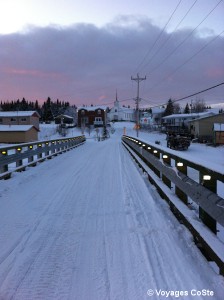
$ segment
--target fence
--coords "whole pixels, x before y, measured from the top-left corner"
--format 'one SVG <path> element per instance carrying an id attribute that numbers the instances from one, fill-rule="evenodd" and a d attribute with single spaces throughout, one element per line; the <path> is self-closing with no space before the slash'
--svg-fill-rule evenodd
<path id="1" fill-rule="evenodd" d="M 162 148 L 144 142 L 138 139 L 123 135 L 122 140 L 124 145 L 137 162 L 148 175 L 149 180 L 156 186 L 159 193 L 162 197 L 168 201 L 171 210 L 181 222 L 185 224 L 192 233 L 196 243 L 207 258 L 216 262 L 220 270 L 220 274 L 224 275 L 224 250 L 223 243 L 215 237 L 217 247 L 211 244 L 208 240 L 212 240 L 217 233 L 217 223 L 224 227 L 224 199 L 217 195 L 217 182 L 224 184 L 224 175 L 218 172 L 212 170 L 166 151 Z M 188 211 L 192 210 L 198 206 L 198 217 L 203 222 L 194 222 L 189 216 Z M 199 178 L 194 180 L 188 176 L 189 169 L 197 171 Z M 209 229 L 206 237 L 204 231 L 205 225 Z M 175 192 L 170 193 L 171 190 Z"/>
<path id="2" fill-rule="evenodd" d="M 86 138 L 83 136 L 78 136 L 76 137 L 55 139 L 35 142 L 19 144 L 6 147 L 0 149 L 0 179 L 7 179 L 11 177 L 12 172 L 19 171 L 23 171 L 29 166 L 34 166 L 38 163 L 57 155 L 67 151 L 84 143 Z"/>

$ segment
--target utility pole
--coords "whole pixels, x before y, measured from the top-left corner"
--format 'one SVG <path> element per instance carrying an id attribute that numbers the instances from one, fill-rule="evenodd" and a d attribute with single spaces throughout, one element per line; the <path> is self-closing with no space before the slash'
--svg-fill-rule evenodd
<path id="1" fill-rule="evenodd" d="M 139 75 L 138 73 L 136 78 L 133 78 L 131 75 L 131 80 L 133 80 L 137 82 L 137 91 L 136 106 L 136 128 L 137 138 L 139 134 L 139 100 L 140 102 L 139 93 L 139 83 L 144 80 L 146 80 L 146 75 L 144 78 L 140 78 Z"/>

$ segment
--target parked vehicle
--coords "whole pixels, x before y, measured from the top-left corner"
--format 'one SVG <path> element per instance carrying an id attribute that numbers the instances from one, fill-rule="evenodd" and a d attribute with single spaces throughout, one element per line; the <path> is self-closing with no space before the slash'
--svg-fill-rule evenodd
<path id="1" fill-rule="evenodd" d="M 167 133 L 167 147 L 176 150 L 187 150 L 190 145 L 191 141 L 191 140 L 190 136 L 178 134 L 173 133 L 169 133 L 168 135 Z"/>

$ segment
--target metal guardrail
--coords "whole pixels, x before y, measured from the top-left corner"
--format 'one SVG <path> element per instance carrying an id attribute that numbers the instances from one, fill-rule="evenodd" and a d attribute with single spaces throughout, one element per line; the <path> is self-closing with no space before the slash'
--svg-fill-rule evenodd
<path id="1" fill-rule="evenodd" d="M 217 234 L 217 222 L 223 226 L 224 226 L 224 199 L 217 195 L 217 180 L 224 184 L 224 174 L 211 170 L 205 167 L 182 158 L 156 146 L 153 144 L 149 144 L 135 138 L 127 136 L 123 136 L 122 141 L 132 149 L 137 156 L 142 160 L 142 163 L 138 162 L 144 170 L 143 164 L 150 168 L 156 178 L 160 179 L 160 185 L 148 174 L 152 183 L 155 184 L 161 196 L 167 200 L 171 209 L 175 214 L 190 230 L 195 238 L 195 242 L 203 245 L 203 250 L 206 250 L 207 257 L 213 258 L 219 266 L 221 275 L 224 275 L 224 254 L 222 258 L 210 248 L 201 235 L 188 220 L 188 219 L 172 200 L 167 194 L 161 186 L 162 183 L 170 189 L 174 187 L 175 194 L 187 208 L 191 208 L 191 201 L 195 202 L 199 207 L 199 217 L 204 224 L 214 233 Z M 199 183 L 188 177 L 188 167 L 195 169 L 199 172 Z M 174 160 L 174 167 L 171 166 L 171 160 Z"/>
<path id="2" fill-rule="evenodd" d="M 0 147 L 0 179 L 6 179 L 10 178 L 12 173 L 18 171 L 23 171 L 26 167 L 31 166 L 35 166 L 39 162 L 49 159 L 59 154 L 67 151 L 84 143 L 86 138 L 83 136 L 76 136 L 78 137 L 64 138 L 47 140 L 35 142 L 18 144 L 6 147 Z"/>

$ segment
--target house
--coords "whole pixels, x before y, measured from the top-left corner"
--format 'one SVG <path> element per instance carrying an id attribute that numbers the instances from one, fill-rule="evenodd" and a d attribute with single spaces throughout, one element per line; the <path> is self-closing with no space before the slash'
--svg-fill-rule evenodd
<path id="1" fill-rule="evenodd" d="M 173 114 L 162 118 L 163 125 L 168 132 L 173 131 L 171 132 L 189 131 L 190 129 L 190 125 L 189 125 L 191 121 L 201 118 L 214 115 L 216 113 L 212 112 L 204 112 L 202 113 L 182 114 Z"/>
<path id="2" fill-rule="evenodd" d="M 121 107 L 116 94 L 116 99 L 114 103 L 114 107 L 111 108 L 108 114 L 108 120 L 111 121 L 132 121 L 132 122 L 136 120 L 135 114 L 135 110 L 130 108 L 125 107 Z"/>
<path id="3" fill-rule="evenodd" d="M 31 125 L 0 125 L 0 143 L 12 143 L 14 144 L 19 143 L 23 143 L 37 141 L 38 139 L 38 130 L 35 126 Z"/>
<path id="4" fill-rule="evenodd" d="M 108 107 L 104 106 L 93 106 L 87 107 L 86 106 L 78 108 L 78 126 L 81 127 L 86 127 L 93 126 L 97 127 L 106 126 L 107 122 L 107 115 Z"/>
<path id="5" fill-rule="evenodd" d="M 63 114 L 56 116 L 55 119 L 55 124 L 73 124 L 74 122 L 74 118 L 70 116 Z"/>
<path id="6" fill-rule="evenodd" d="M 39 120 L 40 116 L 38 112 L 34 111 L 0 111 L 0 125 L 33 125 L 38 131 L 39 129 Z"/>
<path id="7" fill-rule="evenodd" d="M 213 128 L 213 143 L 216 145 L 220 145 L 220 144 L 224 145 L 224 123 L 214 123 Z"/>
<path id="8" fill-rule="evenodd" d="M 214 134 L 214 124 L 217 123 L 224 123 L 224 113 L 221 113 L 213 115 L 209 116 L 201 116 L 200 118 L 193 120 L 189 121 L 190 126 L 190 130 L 191 134 L 198 138 L 200 142 L 213 142 Z"/>
<path id="9" fill-rule="evenodd" d="M 160 108 L 154 107 L 156 108 L 151 108 L 151 112 L 142 112 L 141 115 L 140 121 L 140 125 L 144 127 L 145 126 L 155 129 L 156 127 L 157 129 L 159 125 L 160 127 L 162 123 L 162 117 L 165 110 L 165 108 Z"/>
<path id="10" fill-rule="evenodd" d="M 153 129 L 155 129 L 159 127 L 157 126 L 161 126 L 162 121 L 162 117 L 165 110 L 165 108 L 152 108 L 151 110 L 151 114 L 150 112 L 143 112 L 141 113 L 140 124 L 143 127 L 149 127 Z"/>
<path id="11" fill-rule="evenodd" d="M 162 108 L 156 107 L 151 109 L 152 111 L 151 115 L 152 119 L 152 124 L 155 126 L 160 126 L 162 123 L 162 118 L 165 111 L 165 108 Z"/>

